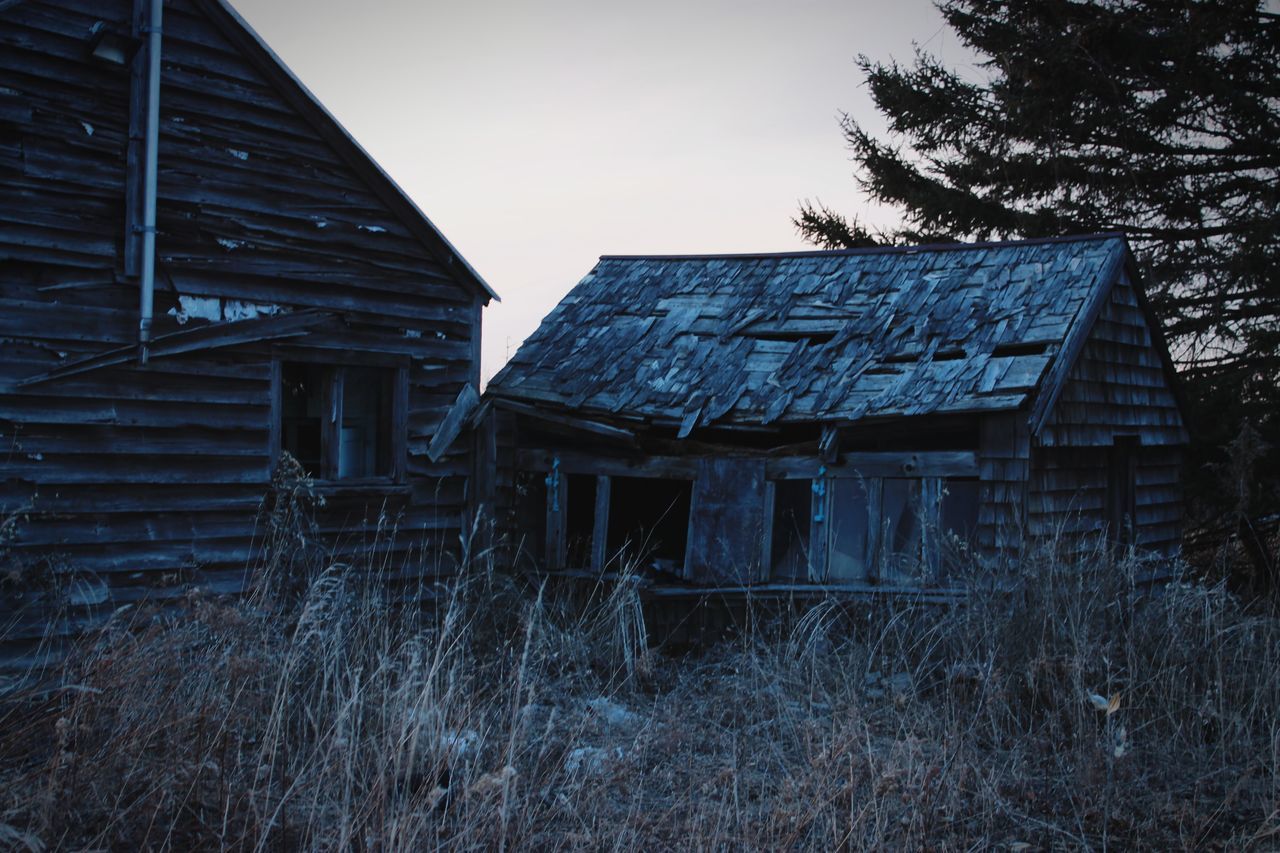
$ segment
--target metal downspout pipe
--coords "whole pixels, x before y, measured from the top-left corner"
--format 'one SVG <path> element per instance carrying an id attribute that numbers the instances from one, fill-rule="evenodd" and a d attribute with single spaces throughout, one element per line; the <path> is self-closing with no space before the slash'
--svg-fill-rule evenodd
<path id="1" fill-rule="evenodd" d="M 140 364 L 147 364 L 152 327 L 156 261 L 156 240 L 160 85 L 161 69 L 162 14 L 163 0 L 151 0 L 146 26 L 147 46 L 147 112 L 144 151 L 143 219 L 142 226 L 143 247 L 140 286 L 140 307 L 138 337 Z"/>

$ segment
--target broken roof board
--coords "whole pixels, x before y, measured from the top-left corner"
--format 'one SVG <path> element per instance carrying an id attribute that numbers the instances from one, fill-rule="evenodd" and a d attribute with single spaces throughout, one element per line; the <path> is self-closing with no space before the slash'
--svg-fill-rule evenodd
<path id="1" fill-rule="evenodd" d="M 1017 409 L 1036 393 L 1056 355 L 1081 334 L 1091 307 L 1108 292 L 1130 255 L 1121 235 L 1096 236 L 1006 243 L 735 256 L 604 257 L 546 318 L 489 386 L 492 394 L 558 405 L 590 414 L 635 416 L 688 430 L 713 424 L 758 425 L 775 422 L 854 421 L 865 418 Z"/>

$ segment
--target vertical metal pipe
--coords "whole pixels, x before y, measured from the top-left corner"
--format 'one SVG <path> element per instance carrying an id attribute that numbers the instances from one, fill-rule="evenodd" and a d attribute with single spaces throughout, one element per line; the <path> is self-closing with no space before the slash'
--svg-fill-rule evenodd
<path id="1" fill-rule="evenodd" d="M 139 350 L 139 362 L 144 365 L 148 360 L 153 314 L 153 302 L 156 262 L 157 183 L 158 175 L 159 103 L 160 96 L 162 19 L 163 0 L 150 0 L 150 9 L 146 25 L 148 70 L 147 75 L 147 113 L 144 151 L 143 222 L 143 244 L 140 289 Z"/>

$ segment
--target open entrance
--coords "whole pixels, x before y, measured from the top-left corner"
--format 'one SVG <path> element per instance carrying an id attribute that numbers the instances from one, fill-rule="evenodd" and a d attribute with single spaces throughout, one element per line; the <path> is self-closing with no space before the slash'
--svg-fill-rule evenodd
<path id="1" fill-rule="evenodd" d="M 611 555 L 624 551 L 630 558 L 639 557 L 644 565 L 679 574 L 683 566 L 687 547 L 692 489 L 692 480 L 624 477 L 613 477 L 611 483 L 607 541 L 607 551 Z"/>
<path id="2" fill-rule="evenodd" d="M 591 567 L 597 484 L 596 475 L 570 474 L 565 478 L 567 482 L 566 531 L 566 568 L 583 569 Z"/>
<path id="3" fill-rule="evenodd" d="M 772 578 L 780 580 L 807 580 L 808 572 L 813 493 L 811 480 L 779 480 L 774 483 L 774 505 L 770 560 Z"/>

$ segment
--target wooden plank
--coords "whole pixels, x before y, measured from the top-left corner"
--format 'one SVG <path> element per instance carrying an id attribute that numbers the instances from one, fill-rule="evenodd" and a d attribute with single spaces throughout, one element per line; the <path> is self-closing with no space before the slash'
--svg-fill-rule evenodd
<path id="1" fill-rule="evenodd" d="M 591 569 L 595 572 L 600 573 L 604 571 L 608 560 L 607 543 L 610 504 L 611 486 L 612 481 L 609 476 L 601 475 L 596 477 L 596 487 L 592 539 Z"/>
<path id="2" fill-rule="evenodd" d="M 704 457 L 698 460 L 698 471 L 694 482 L 689 523 L 689 538 L 685 563 L 685 577 L 703 583 L 750 583 L 758 573 L 761 562 L 760 547 L 766 520 L 764 514 L 764 460 L 738 457 Z"/>
<path id="3" fill-rule="evenodd" d="M 826 578 L 829 559 L 832 499 L 829 481 L 830 471 L 824 466 L 820 466 L 813 476 L 811 488 L 812 495 L 811 502 L 808 571 L 809 581 L 816 583 L 823 582 Z"/>
<path id="4" fill-rule="evenodd" d="M 457 438 L 468 420 L 480 404 L 480 398 L 474 387 L 469 383 L 463 387 L 449 412 L 433 437 L 427 451 L 428 458 L 433 462 L 437 462 L 445 453 Z"/>
<path id="5" fill-rule="evenodd" d="M 517 467 L 524 470 L 550 472 L 554 459 L 559 458 L 560 470 L 566 473 L 634 477 L 670 478 L 692 480 L 697 476 L 698 466 L 697 457 L 648 456 L 627 458 L 608 456 L 598 456 L 587 453 L 568 451 L 555 451 L 536 449 L 521 449 L 517 454 Z"/>
<path id="6" fill-rule="evenodd" d="M 547 495 L 546 518 L 546 567 L 553 571 L 565 568 L 567 526 L 565 520 L 567 504 L 568 482 L 557 461 L 553 460 L 551 468 L 546 477 Z"/>
<path id="7" fill-rule="evenodd" d="M 301 335 L 309 328 L 332 319 L 332 315 L 320 312 L 304 311 L 293 314 L 220 323 L 157 336 L 153 340 L 150 352 L 151 358 L 158 358 Z M 132 359 L 137 353 L 136 346 L 129 345 L 97 354 L 20 381 L 16 387 L 26 387 L 111 366 L 123 364 Z"/>
<path id="8" fill-rule="evenodd" d="M 772 575 L 773 529 L 776 510 L 776 486 L 774 481 L 766 479 L 764 487 L 763 528 L 761 538 L 761 548 L 760 571 L 756 579 L 757 583 L 767 581 Z"/>
<path id="9" fill-rule="evenodd" d="M 511 412 L 549 423 L 556 424 L 622 442 L 634 447 L 637 443 L 636 434 L 629 430 L 587 419 L 541 408 L 498 396 L 490 396 L 493 405 Z"/>
<path id="10" fill-rule="evenodd" d="M 979 472 L 976 453 L 969 451 L 870 451 L 844 453 L 839 464 L 826 466 L 828 475 L 832 477 L 866 476 L 949 477 L 976 477 Z M 767 476 L 771 479 L 813 479 L 823 464 L 817 457 L 784 457 L 767 460 Z"/>

